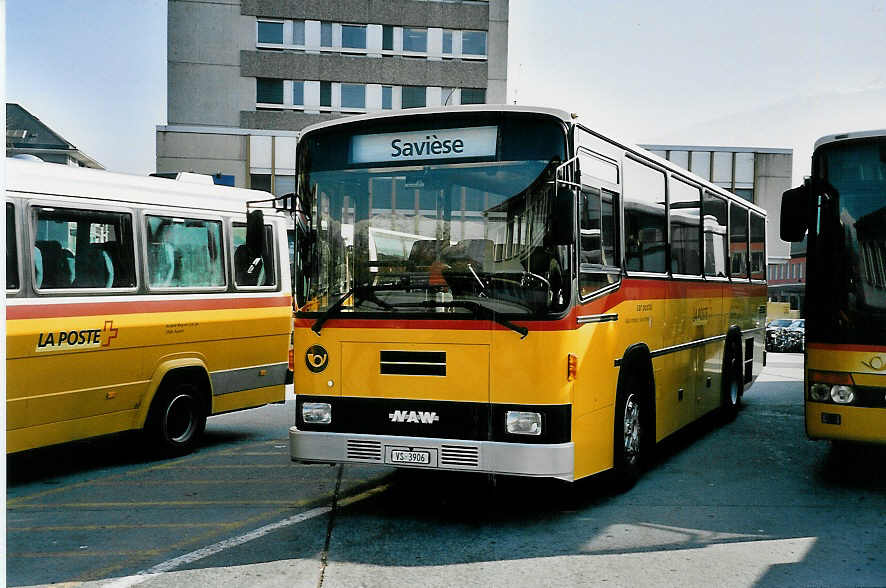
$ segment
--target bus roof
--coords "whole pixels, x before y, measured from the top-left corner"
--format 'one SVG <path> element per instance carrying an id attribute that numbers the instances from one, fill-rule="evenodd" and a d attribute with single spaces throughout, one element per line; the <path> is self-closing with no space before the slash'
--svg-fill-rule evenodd
<path id="1" fill-rule="evenodd" d="M 471 112 L 497 112 L 520 113 L 541 114 L 561 119 L 565 122 L 571 122 L 575 116 L 567 112 L 559 109 L 518 105 L 505 105 L 476 104 L 440 107 L 430 107 L 391 111 L 344 117 L 318 123 L 305 127 L 302 131 L 302 136 L 316 130 L 346 124 L 358 124 L 362 122 L 417 115 L 449 114 Z"/>
<path id="2" fill-rule="evenodd" d="M 363 122 L 418 115 L 453 114 L 468 112 L 509 113 L 524 113 L 545 115 L 559 119 L 568 124 L 581 124 L 586 128 L 590 128 L 580 122 L 577 115 L 559 109 L 518 105 L 501 105 L 480 104 L 473 105 L 421 108 L 350 116 L 314 124 L 304 128 L 299 140 L 312 131 L 344 125 L 359 124 Z M 610 135 L 604 135 L 592 130 L 595 134 L 616 146 L 646 158 L 667 169 L 671 172 L 692 180 L 712 192 L 722 195 L 729 195 L 730 200 L 765 216 L 765 209 L 730 192 L 653 153 L 647 149 L 616 138 Z"/>
<path id="3" fill-rule="evenodd" d="M 94 169 L 68 166 L 54 163 L 38 162 L 6 158 L 6 190 L 8 194 L 22 193 L 28 194 L 61 196 L 151 205 L 158 205 L 230 212 L 246 212 L 245 202 L 272 199 L 272 194 L 261 191 L 179 181 L 162 178 L 117 173 Z"/>
<path id="4" fill-rule="evenodd" d="M 880 130 L 874 130 L 850 132 L 828 135 L 822 137 L 817 140 L 814 145 L 814 149 L 817 149 L 823 145 L 835 142 L 848 140 L 879 137 L 886 137 L 886 129 L 882 129 Z"/>

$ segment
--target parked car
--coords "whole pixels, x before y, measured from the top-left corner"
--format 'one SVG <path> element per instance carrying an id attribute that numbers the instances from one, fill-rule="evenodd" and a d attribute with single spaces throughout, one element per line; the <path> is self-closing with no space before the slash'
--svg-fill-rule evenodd
<path id="1" fill-rule="evenodd" d="M 768 352 L 784 352 L 788 351 L 788 336 L 787 329 L 790 328 L 797 319 L 776 319 L 766 325 L 765 340 L 765 347 Z"/>

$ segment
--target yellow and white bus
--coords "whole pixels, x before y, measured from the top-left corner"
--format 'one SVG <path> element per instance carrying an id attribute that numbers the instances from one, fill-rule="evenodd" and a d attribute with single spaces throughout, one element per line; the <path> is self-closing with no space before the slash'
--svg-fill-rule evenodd
<path id="1" fill-rule="evenodd" d="M 207 416 L 284 400 L 292 317 L 292 299 L 285 216 L 272 213 L 248 226 L 243 204 L 269 196 L 262 192 L 7 159 L 6 215 L 7 449 L 10 453 L 95 436 L 142 428 L 169 454 L 192 450 L 201 436 Z"/>
<path id="2" fill-rule="evenodd" d="M 743 393 L 762 367 L 765 312 L 765 211 L 648 152 L 604 136 L 561 110 L 481 105 L 351 117 L 305 128 L 297 147 L 298 268 L 307 283 L 294 321 L 296 417 L 289 436 L 293 461 L 370 463 L 576 480 L 612 468 L 629 485 L 647 464 L 654 444 L 702 416 L 719 409 L 734 418 Z M 409 248 L 372 257 L 369 247 L 372 230 L 409 235 Z"/>
<path id="3" fill-rule="evenodd" d="M 886 130 L 829 135 L 818 140 L 814 147 L 811 176 L 803 186 L 785 192 L 782 202 L 781 237 L 789 241 L 801 241 L 808 233 L 805 305 L 806 331 L 805 418 L 807 435 L 812 439 L 886 443 Z"/>

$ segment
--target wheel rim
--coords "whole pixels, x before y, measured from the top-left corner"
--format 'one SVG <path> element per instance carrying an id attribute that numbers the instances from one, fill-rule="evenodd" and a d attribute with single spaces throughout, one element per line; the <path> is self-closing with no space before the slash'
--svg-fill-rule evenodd
<path id="1" fill-rule="evenodd" d="M 640 447 L 640 406 L 637 398 L 634 394 L 630 394 L 625 404 L 624 418 L 623 422 L 624 442 L 624 451 L 625 459 L 628 463 L 632 464 L 636 463 L 639 457 Z"/>
<path id="2" fill-rule="evenodd" d="M 739 372 L 737 368 L 737 362 L 733 361 L 732 377 L 730 378 L 729 389 L 730 397 L 730 401 L 733 406 L 737 405 L 739 393 L 739 384 L 737 375 Z"/>
<path id="3" fill-rule="evenodd" d="M 172 399 L 167 406 L 163 422 L 165 435 L 168 440 L 173 443 L 185 443 L 192 437 L 196 427 L 196 415 L 194 398 L 187 394 L 179 394 Z"/>

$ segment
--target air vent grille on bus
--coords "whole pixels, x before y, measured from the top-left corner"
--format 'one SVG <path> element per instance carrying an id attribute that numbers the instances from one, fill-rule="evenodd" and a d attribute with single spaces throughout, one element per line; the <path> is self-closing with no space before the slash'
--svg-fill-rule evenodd
<path id="1" fill-rule="evenodd" d="M 347 453 L 346 455 L 348 459 L 353 459 L 375 461 L 382 461 L 382 447 L 380 442 L 376 441 L 350 440 L 347 440 Z"/>
<path id="2" fill-rule="evenodd" d="M 436 376 L 446 376 L 446 351 L 397 351 L 387 350 L 380 352 L 380 373 L 387 375 L 413 375 Z"/>
<path id="3" fill-rule="evenodd" d="M 479 468 L 480 463 L 478 447 L 473 447 L 453 446 L 443 445 L 441 448 L 440 462 L 441 466 L 468 468 Z"/>

